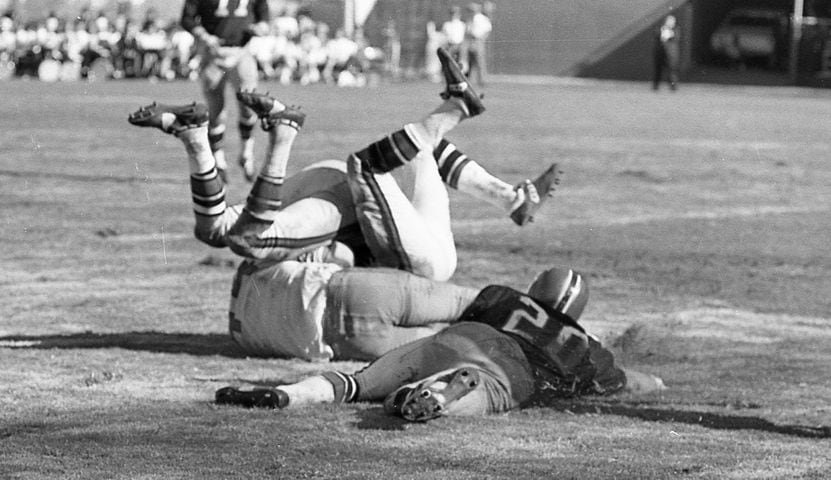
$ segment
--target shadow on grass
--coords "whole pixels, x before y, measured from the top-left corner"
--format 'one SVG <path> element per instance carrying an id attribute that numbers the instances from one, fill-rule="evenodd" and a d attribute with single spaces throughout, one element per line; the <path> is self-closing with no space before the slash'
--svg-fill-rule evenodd
<path id="1" fill-rule="evenodd" d="M 763 418 L 758 417 L 695 411 L 644 407 L 643 405 L 611 402 L 559 402 L 548 407 L 560 411 L 565 411 L 577 414 L 609 414 L 629 417 L 649 421 L 672 422 L 699 425 L 707 428 L 721 430 L 753 430 L 807 438 L 817 438 L 824 439 L 831 438 L 831 426 L 812 426 L 777 424 Z"/>
<path id="2" fill-rule="evenodd" d="M 359 420 L 355 425 L 357 429 L 368 430 L 403 431 L 410 427 L 412 424 L 404 419 L 387 414 L 382 407 L 377 408 L 372 408 L 358 412 Z"/>
<path id="3" fill-rule="evenodd" d="M 592 401 L 582 402 L 573 401 L 571 402 L 559 402 L 546 407 L 538 407 L 576 414 L 601 414 L 622 416 L 657 422 L 671 422 L 691 424 L 719 430 L 753 430 L 799 437 L 824 439 L 831 438 L 831 427 L 825 426 L 814 427 L 797 425 L 779 425 L 762 418 L 756 417 L 673 409 L 646 408 L 642 405 Z M 360 420 L 355 426 L 360 429 L 375 430 L 405 430 L 412 424 L 400 418 L 387 415 L 382 408 L 374 408 L 360 412 Z"/>
<path id="4" fill-rule="evenodd" d="M 98 333 L 83 333 L 67 335 L 25 336 L 14 336 L 0 337 L 0 348 L 25 349 L 93 349 L 120 348 L 128 350 L 164 353 L 179 353 L 200 356 L 210 356 L 217 355 L 233 358 L 244 358 L 253 356 L 243 351 L 227 334 L 199 334 L 146 331 L 148 332 Z"/>

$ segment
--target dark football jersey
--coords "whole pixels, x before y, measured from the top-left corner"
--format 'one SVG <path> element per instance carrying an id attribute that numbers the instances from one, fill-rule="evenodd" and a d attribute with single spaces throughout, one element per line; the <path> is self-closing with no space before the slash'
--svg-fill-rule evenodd
<path id="1" fill-rule="evenodd" d="M 612 355 L 595 340 L 588 335 L 582 327 L 570 318 L 525 294 L 508 287 L 494 285 L 484 288 L 474 301 L 465 311 L 459 320 L 485 323 L 515 338 L 535 370 L 536 388 L 552 396 L 563 397 L 577 394 L 610 393 L 618 390 L 625 385 L 625 373 L 615 366 Z"/>
<path id="2" fill-rule="evenodd" d="M 191 33 L 196 26 L 200 25 L 209 33 L 218 37 L 222 46 L 243 46 L 250 40 L 252 33 L 250 27 L 256 23 L 269 21 L 268 0 L 186 0 L 183 9 L 181 20 L 181 26 Z"/>

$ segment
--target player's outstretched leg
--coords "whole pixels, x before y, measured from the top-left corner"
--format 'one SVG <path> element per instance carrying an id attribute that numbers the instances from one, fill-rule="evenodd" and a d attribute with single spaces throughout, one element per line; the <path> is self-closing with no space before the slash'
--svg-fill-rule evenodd
<path id="1" fill-rule="evenodd" d="M 310 376 L 296 383 L 277 387 L 240 388 L 231 386 L 221 388 L 215 392 L 215 402 L 219 404 L 236 405 L 248 408 L 256 407 L 263 408 L 281 409 L 311 404 L 330 403 L 345 403 L 355 401 L 357 397 L 357 383 L 352 375 L 335 372 L 325 372 L 319 375 Z"/>
<path id="2" fill-rule="evenodd" d="M 517 206 L 511 212 L 510 217 L 517 225 L 522 226 L 532 221 L 534 215 L 548 198 L 552 196 L 556 188 L 559 184 L 563 173 L 559 168 L 558 164 L 554 163 L 539 176 L 534 181 L 526 180 L 517 185 L 515 189 L 519 193 Z"/>
<path id="3" fill-rule="evenodd" d="M 305 120 L 305 114 L 295 107 L 288 107 L 269 95 L 251 91 L 239 91 L 236 96 L 240 103 L 253 110 L 261 121 L 263 129 L 269 133 L 269 145 L 265 161 L 256 179 L 246 202 L 246 211 L 256 219 L 265 222 L 271 222 L 282 207 L 282 188 L 285 178 L 292 145 Z"/>
<path id="4" fill-rule="evenodd" d="M 433 152 L 443 182 L 450 187 L 501 208 L 520 226 L 526 224 L 559 182 L 562 173 L 555 163 L 534 181 L 526 180 L 516 185 L 512 185 L 488 172 L 482 165 L 470 158 L 445 138 L 441 140 Z"/>
<path id="5" fill-rule="evenodd" d="M 266 159 L 251 189 L 241 216 L 229 233 L 231 248 L 241 254 L 251 255 L 253 246 L 260 244 L 259 238 L 275 220 L 282 207 L 282 191 L 291 149 L 298 132 L 305 120 L 305 114 L 293 107 L 288 107 L 267 94 L 263 94 L 252 91 L 239 91 L 236 96 L 240 103 L 252 109 L 261 120 L 263 128 L 269 132 L 269 145 Z"/>
<path id="6" fill-rule="evenodd" d="M 137 126 L 155 128 L 177 137 L 184 144 L 188 157 L 192 202 L 196 220 L 195 235 L 202 241 L 213 246 L 220 247 L 225 245 L 224 235 L 229 225 L 235 220 L 238 210 L 234 208 L 227 208 L 224 184 L 219 174 L 208 136 L 208 125 L 209 119 L 208 108 L 203 104 L 194 103 L 176 106 L 154 103 L 140 109 L 129 115 L 128 122 Z"/>

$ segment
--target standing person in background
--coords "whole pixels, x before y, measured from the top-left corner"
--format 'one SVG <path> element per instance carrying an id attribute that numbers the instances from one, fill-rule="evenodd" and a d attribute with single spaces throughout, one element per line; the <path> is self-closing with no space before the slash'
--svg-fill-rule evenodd
<path id="1" fill-rule="evenodd" d="M 486 41 L 492 30 L 492 24 L 490 20 L 482 11 L 482 6 L 477 3 L 471 3 L 468 7 L 468 12 L 470 16 L 467 22 L 466 31 L 467 43 L 466 41 L 467 61 L 467 74 L 470 79 L 475 72 L 476 83 L 480 87 L 484 87 L 484 77 L 487 71 L 486 63 Z"/>
<path id="2" fill-rule="evenodd" d="M 428 21 L 426 25 L 425 59 L 424 72 L 427 78 L 434 83 L 440 82 L 442 78 L 441 65 L 439 58 L 436 52 L 444 43 L 444 39 L 443 35 L 438 29 L 434 21 Z"/>
<path id="3" fill-rule="evenodd" d="M 257 61 L 247 47 L 251 37 L 270 34 L 268 0 L 186 0 L 181 17 L 181 26 L 195 37 L 202 62 L 200 66 L 200 76 L 203 91 L 209 110 L 209 138 L 220 176 L 227 180 L 227 163 L 222 145 L 226 128 L 227 114 L 225 108 L 225 87 L 229 80 L 235 90 L 252 90 L 257 87 L 258 77 Z M 238 160 L 244 170 L 245 178 L 251 183 L 256 177 L 252 131 L 258 119 L 254 111 L 239 102 L 239 114 L 238 125 L 241 143 L 241 150 Z"/>
<path id="4" fill-rule="evenodd" d="M 396 80 L 400 78 L 401 70 L 401 40 L 394 20 L 390 18 L 383 32 L 384 38 L 385 71 L 391 78 Z M 437 49 L 441 45 L 436 45 L 433 50 Z M 428 34 L 428 44 L 429 42 L 429 32 Z M 436 64 L 438 60 L 436 56 Z"/>
<path id="5" fill-rule="evenodd" d="M 461 17 L 461 10 L 457 5 L 450 8 L 450 18 L 442 24 L 441 31 L 444 38 L 444 42 L 445 47 L 450 53 L 454 60 L 462 65 L 464 71 L 467 60 L 462 56 L 466 30 L 467 26 Z"/>
<path id="6" fill-rule="evenodd" d="M 665 73 L 671 90 L 675 91 L 677 88 L 679 73 L 680 52 L 679 39 L 680 33 L 676 23 L 676 18 L 672 15 L 668 15 L 657 32 L 654 44 L 653 59 L 654 67 L 653 86 L 653 90 L 658 90 Z"/>

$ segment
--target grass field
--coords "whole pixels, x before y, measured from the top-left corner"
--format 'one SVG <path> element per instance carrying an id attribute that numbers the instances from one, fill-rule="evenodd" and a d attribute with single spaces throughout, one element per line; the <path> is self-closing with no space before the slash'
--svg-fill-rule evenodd
<path id="1" fill-rule="evenodd" d="M 477 419 L 444 419 L 414 426 L 385 416 L 378 405 L 328 406 L 281 412 L 219 407 L 211 403 L 215 389 L 231 383 L 289 381 L 326 368 L 359 369 L 362 363 L 313 364 L 294 360 L 247 358 L 226 338 L 226 306 L 236 259 L 230 252 L 208 248 L 192 238 L 192 217 L 183 149 L 174 138 L 127 125 L 127 113 L 152 100 L 177 103 L 200 99 L 197 84 L 125 82 L 58 84 L 16 81 L 0 83 L 0 396 L 0 478 L 336 478 L 340 479 L 713 478 L 831 478 L 831 136 L 831 91 L 683 85 L 679 93 L 652 93 L 645 84 L 604 82 L 496 83 L 487 87 L 487 113 L 460 126 L 450 138 L 470 156 L 512 183 L 534 175 L 556 158 L 567 174 L 553 201 L 529 227 L 518 229 L 499 211 L 455 193 L 451 197 L 460 262 L 455 282 L 477 287 L 496 282 L 524 289 L 534 272 L 553 264 L 573 266 L 587 274 L 593 294 L 582 321 L 612 347 L 625 365 L 662 376 L 670 389 L 647 397 L 618 396 Z M 339 158 L 427 111 L 438 101 L 438 86 L 414 83 L 358 90 L 264 85 L 289 103 L 301 104 L 310 117 L 296 144 L 290 172 L 322 158 Z M 229 185 L 231 201 L 241 201 L 248 192 L 238 169 Z"/>

